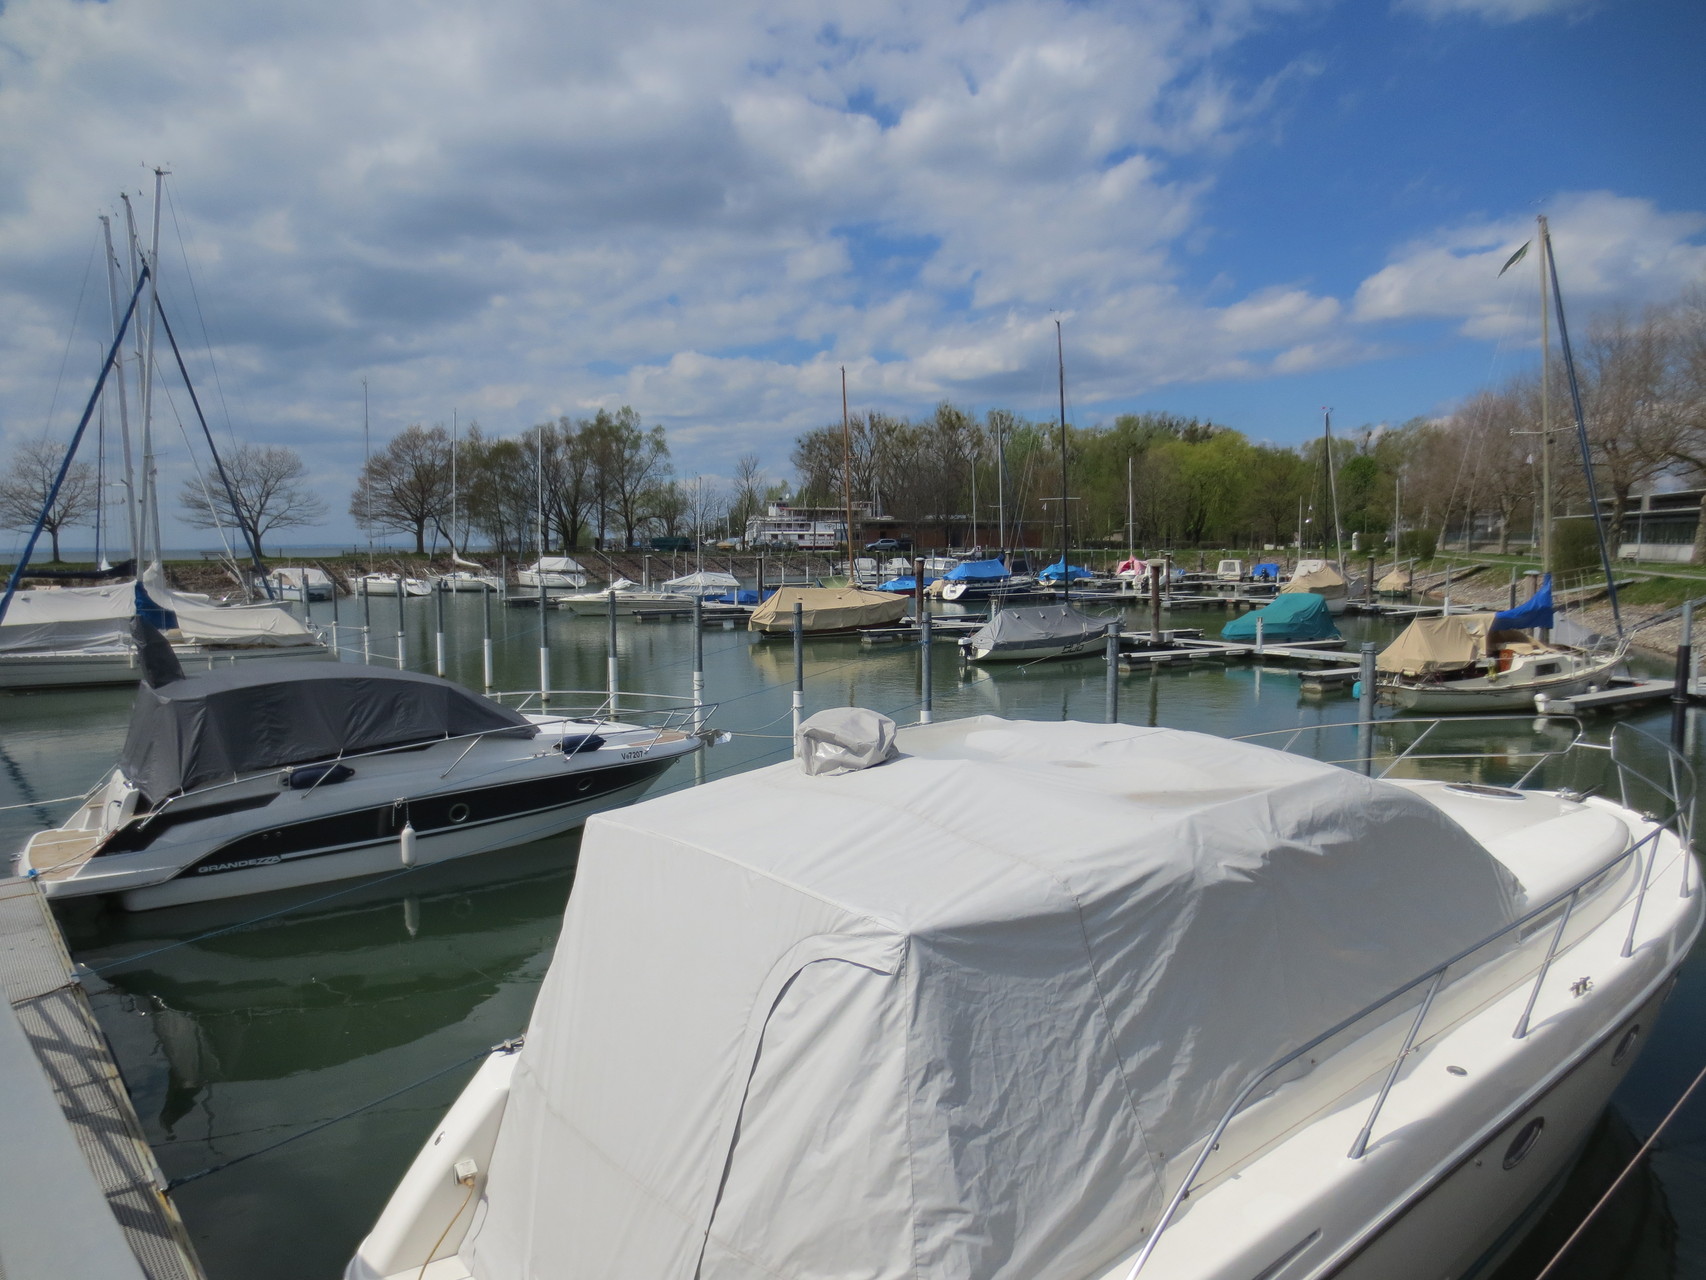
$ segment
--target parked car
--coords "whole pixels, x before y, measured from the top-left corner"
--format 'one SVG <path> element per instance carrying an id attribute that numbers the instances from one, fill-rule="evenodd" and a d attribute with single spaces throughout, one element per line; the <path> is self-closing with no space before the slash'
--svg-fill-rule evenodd
<path id="1" fill-rule="evenodd" d="M 868 551 L 910 551 L 913 545 L 911 538 L 899 538 L 885 537 L 869 543 L 864 547 Z"/>
<path id="2" fill-rule="evenodd" d="M 694 542 L 692 538 L 685 536 L 659 536 L 649 539 L 649 549 L 655 552 L 682 552 L 694 550 Z"/>

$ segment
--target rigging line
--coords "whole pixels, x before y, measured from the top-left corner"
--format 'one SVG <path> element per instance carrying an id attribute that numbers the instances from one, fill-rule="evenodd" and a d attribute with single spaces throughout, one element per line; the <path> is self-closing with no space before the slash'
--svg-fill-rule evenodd
<path id="1" fill-rule="evenodd" d="M 213 523 L 212 527 L 220 538 L 226 561 L 234 562 L 235 558 L 233 549 L 211 493 L 208 489 L 205 476 L 201 468 L 193 464 L 194 448 L 181 414 L 168 386 L 162 383 L 160 388 L 165 395 L 191 460 L 197 483 Z"/>
<path id="2" fill-rule="evenodd" d="M 68 365 L 70 352 L 75 341 L 79 321 L 97 247 L 92 243 L 82 282 L 80 286 L 61 362 L 42 429 L 42 439 L 46 439 L 51 432 L 53 417 Z"/>
<path id="3" fill-rule="evenodd" d="M 276 1142 L 217 1164 L 171 1180 L 164 1189 L 169 1193 L 189 1183 L 262 1155 L 268 1154 L 294 1142 L 361 1114 L 414 1089 L 513 1045 L 519 1047 L 512 1039 L 496 1046 L 490 1046 L 341 1114 L 320 1122 Z"/>
<path id="4" fill-rule="evenodd" d="M 208 355 L 210 368 L 224 421 L 227 434 L 236 439 L 217 364 L 214 358 L 210 335 L 187 254 L 187 248 L 178 221 L 170 184 L 164 184 L 167 206 L 179 244 L 181 257 L 185 266 L 184 278 L 188 284 Z"/>
<path id="5" fill-rule="evenodd" d="M 1652 1148 L 1664 1130 L 1681 1110 L 1695 1091 L 1706 1079 L 1706 1067 L 1701 1070 L 1647 1139 L 1544 1268 L 1536 1275 L 1535 1280 L 1543 1280 L 1552 1273 L 1580 1236 L 1611 1199 Z"/>

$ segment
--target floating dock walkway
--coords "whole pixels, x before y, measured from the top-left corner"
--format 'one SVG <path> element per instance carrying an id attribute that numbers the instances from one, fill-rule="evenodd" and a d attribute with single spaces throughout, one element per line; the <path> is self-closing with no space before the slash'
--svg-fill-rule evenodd
<path id="1" fill-rule="evenodd" d="M 181 1221 L 162 1189 L 166 1185 L 39 884 L 28 878 L 0 878 L 0 978 L 10 1009 L 0 1016 L 0 1062 L 9 1097 L 0 1117 L 0 1148 L 9 1151 L 14 1173 L 0 1207 L 0 1230 L 8 1274 L 54 1276 L 58 1280 L 205 1280 Z"/>

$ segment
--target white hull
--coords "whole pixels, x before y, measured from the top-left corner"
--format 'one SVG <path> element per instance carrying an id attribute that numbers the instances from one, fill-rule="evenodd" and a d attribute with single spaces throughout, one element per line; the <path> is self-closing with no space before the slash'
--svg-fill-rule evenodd
<path id="1" fill-rule="evenodd" d="M 619 615 L 650 612 L 673 612 L 692 608 L 692 597 L 644 590 L 615 593 L 616 611 Z M 552 603 L 559 609 L 581 616 L 606 616 L 610 610 L 610 593 L 587 592 L 553 598 Z"/>
<path id="2" fill-rule="evenodd" d="M 501 591 L 503 586 L 502 580 L 494 575 L 484 575 L 472 573 L 455 573 L 441 576 L 436 580 L 443 590 L 454 592 L 488 592 Z"/>
<path id="3" fill-rule="evenodd" d="M 588 579 L 585 574 L 575 573 L 537 572 L 529 570 L 522 570 L 517 573 L 517 587 L 537 591 L 542 584 L 548 591 L 579 591 L 587 587 Z"/>
<path id="4" fill-rule="evenodd" d="M 1521 680 L 1478 678 L 1434 683 L 1397 682 L 1380 684 L 1379 700 L 1400 709 L 1430 714 L 1475 714 L 1534 710 L 1537 695 L 1555 699 L 1571 697 L 1605 685 L 1622 659 L 1619 653 L 1595 661 L 1581 669 L 1556 676 Z"/>
<path id="5" fill-rule="evenodd" d="M 354 580 L 356 593 L 377 597 L 384 596 L 395 597 L 401 595 L 412 597 L 423 597 L 432 594 L 432 586 L 425 581 L 413 578 L 399 579 L 393 576 L 375 575 L 365 575 Z"/>
<path id="6" fill-rule="evenodd" d="M 142 673 L 133 649 L 92 652 L 0 653 L 0 689 L 8 690 L 113 686 L 140 683 Z M 247 647 L 174 644 L 173 649 L 186 672 L 210 670 L 248 659 L 300 658 L 307 660 L 335 660 L 336 656 L 324 642 L 315 644 L 273 647 Z"/>
<path id="7" fill-rule="evenodd" d="M 993 663 L 1025 663 L 1045 660 L 1099 655 L 1105 653 L 1105 637 L 1096 636 L 1062 642 L 1040 643 L 996 650 L 968 647 L 967 659 L 974 662 Z"/>

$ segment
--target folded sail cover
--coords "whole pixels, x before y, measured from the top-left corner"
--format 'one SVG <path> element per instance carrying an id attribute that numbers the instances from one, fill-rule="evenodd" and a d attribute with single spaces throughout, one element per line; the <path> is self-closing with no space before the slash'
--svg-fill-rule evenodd
<path id="1" fill-rule="evenodd" d="M 1278 1056 L 1511 920 L 1516 886 L 1480 846 L 1428 802 L 1395 786 L 1247 744 L 1143 726 L 1013 722 L 987 717 L 900 731 L 898 759 L 866 771 L 810 778 L 788 762 L 591 819 L 563 932 L 537 1002 L 489 1170 L 488 1202 L 461 1249 L 473 1276 L 731 1280 L 854 1275 L 869 1280 L 1084 1280 L 1134 1248 L 1212 1125 L 1248 1078 Z"/>
<path id="2" fill-rule="evenodd" d="M 1377 657 L 1377 669 L 1382 672 L 1413 677 L 1465 667 L 1487 657 L 1497 615 L 1488 612 L 1416 619 Z"/>
<path id="3" fill-rule="evenodd" d="M 135 702 L 119 767 L 149 800 L 242 774 L 372 750 L 495 730 L 532 733 L 531 723 L 515 711 L 436 677 L 375 667 L 262 659 L 178 680 L 159 690 L 144 683 Z"/>

